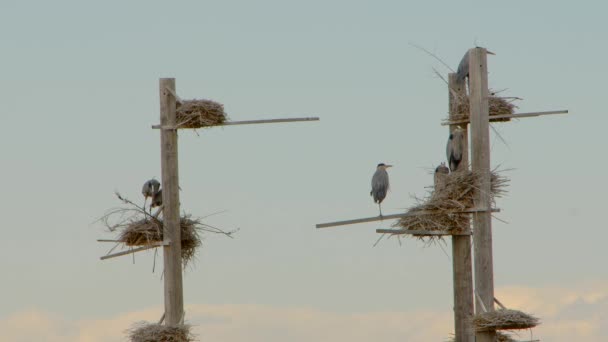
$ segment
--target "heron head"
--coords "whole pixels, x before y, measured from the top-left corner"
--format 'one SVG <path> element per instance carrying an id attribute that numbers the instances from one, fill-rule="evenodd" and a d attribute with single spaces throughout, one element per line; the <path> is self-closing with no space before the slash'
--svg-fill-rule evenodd
<path id="1" fill-rule="evenodd" d="M 383 168 L 381 169 L 386 169 L 393 166 L 394 165 L 388 165 L 384 163 L 381 163 L 377 165 L 377 166 L 378 169 Z"/>

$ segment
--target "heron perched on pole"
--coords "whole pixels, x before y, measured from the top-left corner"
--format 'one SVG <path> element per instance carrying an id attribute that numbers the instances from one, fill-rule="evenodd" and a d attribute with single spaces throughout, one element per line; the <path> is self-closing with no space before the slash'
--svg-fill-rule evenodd
<path id="1" fill-rule="evenodd" d="M 145 199 L 144 204 L 144 209 L 148 197 L 154 199 L 155 194 L 159 192 L 160 190 L 160 182 L 155 179 L 151 179 L 147 181 L 143 184 L 142 191 L 142 195 L 143 195 Z"/>
<path id="2" fill-rule="evenodd" d="M 449 166 L 451 172 L 456 171 L 462 159 L 464 151 L 464 131 L 458 126 L 452 133 L 450 133 L 446 149 L 446 153 Z"/>
<path id="3" fill-rule="evenodd" d="M 370 195 L 373 197 L 374 203 L 378 203 L 380 215 L 382 217 L 381 204 L 386 196 L 389 188 L 389 178 L 386 169 L 393 166 L 382 163 L 377 165 L 376 171 L 374 174 L 371 181 L 372 189 Z"/>

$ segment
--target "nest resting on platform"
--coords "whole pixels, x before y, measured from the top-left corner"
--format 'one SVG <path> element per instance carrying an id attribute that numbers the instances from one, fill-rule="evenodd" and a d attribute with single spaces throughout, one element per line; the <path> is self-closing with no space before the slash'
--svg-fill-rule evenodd
<path id="1" fill-rule="evenodd" d="M 222 104 L 209 100 L 194 100 L 185 100 L 177 107 L 176 114 L 176 122 L 178 128 L 202 128 L 221 124 L 228 120 Z"/>
<path id="2" fill-rule="evenodd" d="M 488 100 L 489 104 L 489 110 L 490 122 L 499 122 L 510 121 L 510 118 L 503 118 L 493 119 L 492 116 L 507 115 L 514 114 L 514 110 L 516 107 L 512 102 L 518 98 L 507 98 L 491 95 Z M 455 100 L 455 111 L 456 115 L 449 119 L 454 121 L 464 120 L 469 118 L 470 108 L 469 98 L 468 94 L 463 96 L 458 96 Z"/>
<path id="3" fill-rule="evenodd" d="M 504 333 L 498 332 L 496 334 L 496 341 L 499 342 L 516 342 L 518 341 L 514 339 L 509 335 Z M 455 342 L 455 337 L 453 336 L 449 338 L 444 342 Z"/>
<path id="4" fill-rule="evenodd" d="M 164 238 L 163 235 L 163 221 L 154 217 L 145 217 L 145 218 L 131 222 L 125 226 L 121 232 L 118 240 L 128 246 L 145 246 L 157 242 L 162 242 Z M 182 262 L 184 267 L 194 258 L 197 248 L 203 244 L 198 233 L 199 227 L 203 224 L 197 219 L 192 219 L 190 216 L 186 215 L 180 218 L 181 242 L 181 248 Z"/>
<path id="5" fill-rule="evenodd" d="M 507 309 L 500 309 L 493 311 L 485 312 L 474 316 L 472 320 L 473 324 L 478 331 L 491 330 L 508 330 L 527 329 L 532 328 L 540 324 L 540 320 L 538 318 L 517 310 Z"/>
<path id="6" fill-rule="evenodd" d="M 474 197 L 479 178 L 479 173 L 464 170 L 451 173 L 446 176 L 441 188 L 437 189 L 426 198 L 417 200 L 419 203 L 406 212 L 412 216 L 401 217 L 392 227 L 413 230 L 435 232 L 443 232 L 447 235 L 466 231 L 471 215 L 462 211 L 474 207 Z M 491 198 L 493 203 L 495 198 L 504 195 L 508 179 L 495 171 L 491 171 Z M 418 237 L 432 237 L 437 235 L 414 234 Z"/>
<path id="7" fill-rule="evenodd" d="M 131 342 L 190 342 L 195 341 L 193 336 L 190 332 L 191 325 L 175 325 L 169 326 L 160 324 L 143 322 L 138 322 L 131 329 L 127 330 L 128 337 L 130 338 Z"/>
<path id="8" fill-rule="evenodd" d="M 164 241 L 163 230 L 163 220 L 158 216 L 163 213 L 160 209 L 156 214 L 152 215 L 143 208 L 138 206 L 129 200 L 116 193 L 116 195 L 126 206 L 115 208 L 108 211 L 100 220 L 107 228 L 111 232 L 120 232 L 116 242 L 129 247 L 140 246 L 146 246 Z M 197 218 L 193 218 L 187 214 L 183 214 L 180 218 L 181 252 L 183 268 L 194 259 L 196 251 L 202 244 L 200 233 L 204 232 L 220 234 L 230 237 L 238 230 L 226 231 L 216 227 L 203 223 L 201 219 Z"/>

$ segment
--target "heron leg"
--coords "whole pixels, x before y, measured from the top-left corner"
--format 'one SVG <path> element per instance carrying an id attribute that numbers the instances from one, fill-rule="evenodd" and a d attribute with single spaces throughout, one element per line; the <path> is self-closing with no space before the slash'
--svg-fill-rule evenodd
<path id="1" fill-rule="evenodd" d="M 383 216 L 382 213 L 381 207 L 381 203 L 378 203 L 380 216 L 381 218 Z"/>

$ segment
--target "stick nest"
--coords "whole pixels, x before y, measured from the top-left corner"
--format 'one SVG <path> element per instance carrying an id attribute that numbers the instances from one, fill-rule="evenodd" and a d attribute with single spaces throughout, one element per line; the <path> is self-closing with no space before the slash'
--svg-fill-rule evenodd
<path id="1" fill-rule="evenodd" d="M 126 225 L 122 230 L 119 236 L 118 240 L 128 246 L 145 246 L 157 242 L 162 242 L 164 238 L 163 233 L 163 220 L 153 217 L 147 217 L 134 221 Z M 198 233 L 202 224 L 200 220 L 196 219 L 192 219 L 189 215 L 185 215 L 180 218 L 181 242 L 181 248 L 182 262 L 184 267 L 194 258 L 197 248 L 202 245 L 201 239 Z"/>
<path id="2" fill-rule="evenodd" d="M 491 311 L 475 315 L 472 320 L 474 325 L 478 331 L 491 330 L 508 330 L 527 329 L 532 328 L 540 324 L 540 320 L 533 316 L 517 310 L 507 309 L 498 309 L 500 310 Z"/>
<path id="3" fill-rule="evenodd" d="M 474 207 L 474 198 L 480 175 L 475 172 L 464 170 L 451 173 L 446 176 L 442 186 L 438 188 L 425 199 L 417 199 L 418 204 L 408 209 L 406 213 L 411 215 L 399 219 L 393 226 L 397 228 L 434 232 L 440 231 L 449 234 L 464 232 L 469 228 L 470 214 L 461 211 Z M 491 199 L 493 204 L 496 197 L 500 197 L 506 192 L 505 188 L 508 182 L 507 178 L 501 175 L 496 171 L 491 171 Z M 431 238 L 437 235 L 414 234 L 417 238 L 427 237 Z"/>
<path id="4" fill-rule="evenodd" d="M 221 124 L 227 121 L 227 117 L 222 104 L 209 100 L 198 100 L 185 100 L 177 107 L 176 116 L 177 127 L 182 128 L 202 128 Z"/>
<path id="5" fill-rule="evenodd" d="M 163 220 L 158 216 L 162 214 L 160 210 L 154 215 L 150 215 L 145 209 L 116 193 L 116 196 L 127 206 L 111 209 L 100 219 L 110 232 L 118 232 L 117 244 L 121 244 L 128 247 L 145 246 L 155 243 L 164 241 L 163 230 Z M 221 234 L 232 238 L 232 234 L 238 230 L 228 231 L 203 223 L 201 219 L 195 218 L 188 214 L 183 214 L 180 218 L 181 251 L 182 263 L 184 268 L 194 259 L 197 249 L 202 246 L 201 236 L 202 232 Z"/>
<path id="6" fill-rule="evenodd" d="M 196 341 L 190 331 L 191 325 L 169 325 L 169 326 L 160 324 L 143 322 L 140 322 L 135 324 L 132 328 L 127 331 L 128 336 L 131 342 L 189 342 Z"/>
<path id="7" fill-rule="evenodd" d="M 496 341 L 499 342 L 516 342 L 518 341 L 514 339 L 509 335 L 504 333 L 498 332 L 496 334 Z M 445 342 L 456 342 L 454 336 L 449 337 Z"/>
<path id="8" fill-rule="evenodd" d="M 489 110 L 490 122 L 503 122 L 510 121 L 512 118 L 503 118 L 493 119 L 492 116 L 515 114 L 514 111 L 517 107 L 513 102 L 519 98 L 499 97 L 495 95 L 491 95 L 488 100 L 489 104 Z M 455 110 L 454 112 L 456 113 L 453 117 L 448 119 L 448 121 L 454 121 L 465 120 L 469 118 L 470 109 L 469 96 L 467 95 L 463 95 L 461 96 L 457 96 L 454 102 Z"/>

